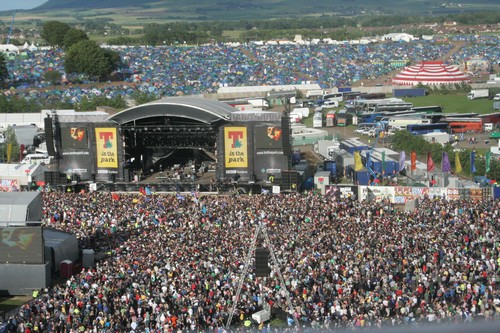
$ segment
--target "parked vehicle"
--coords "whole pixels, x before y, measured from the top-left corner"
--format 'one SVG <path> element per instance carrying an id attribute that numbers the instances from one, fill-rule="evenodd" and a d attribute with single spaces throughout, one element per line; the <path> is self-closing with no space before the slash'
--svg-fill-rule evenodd
<path id="1" fill-rule="evenodd" d="M 471 90 L 467 97 L 470 101 L 471 100 L 482 98 L 488 98 L 489 96 L 489 90 L 487 89 L 478 89 L 474 90 Z"/>
<path id="2" fill-rule="evenodd" d="M 36 154 L 27 154 L 23 159 L 20 164 L 50 164 L 52 160 L 53 159 L 49 156 L 45 154 L 40 154 L 34 153 Z"/>

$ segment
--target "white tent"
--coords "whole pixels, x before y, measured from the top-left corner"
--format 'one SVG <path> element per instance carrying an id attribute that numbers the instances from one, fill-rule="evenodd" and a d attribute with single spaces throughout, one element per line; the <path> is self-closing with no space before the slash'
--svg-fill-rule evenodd
<path id="1" fill-rule="evenodd" d="M 29 182 L 36 181 L 40 181 L 44 180 L 44 172 L 49 170 L 45 166 L 41 165 L 13 164 L 0 164 L 0 192 L 4 192 L 20 190 L 21 186 L 26 186 Z"/>
<path id="2" fill-rule="evenodd" d="M 12 44 L 0 44 L 0 52 L 12 52 L 19 53 L 19 48 L 16 46 Z"/>

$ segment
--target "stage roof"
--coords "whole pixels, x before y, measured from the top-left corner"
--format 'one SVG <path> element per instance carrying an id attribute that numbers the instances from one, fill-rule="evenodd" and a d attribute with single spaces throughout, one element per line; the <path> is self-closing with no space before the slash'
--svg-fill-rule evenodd
<path id="1" fill-rule="evenodd" d="M 120 112 L 108 118 L 108 120 L 116 122 L 121 125 L 140 119 L 155 117 L 177 117 L 195 120 L 208 124 L 214 123 L 220 120 L 228 121 L 232 113 L 236 111 L 231 105 L 214 100 L 206 99 L 199 97 L 169 97 L 130 108 Z"/>

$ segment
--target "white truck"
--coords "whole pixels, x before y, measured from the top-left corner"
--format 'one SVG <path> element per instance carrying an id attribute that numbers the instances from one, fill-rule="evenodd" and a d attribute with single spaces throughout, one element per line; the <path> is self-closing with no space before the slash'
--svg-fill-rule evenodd
<path id="1" fill-rule="evenodd" d="M 470 92 L 467 96 L 468 99 L 471 100 L 482 98 L 488 98 L 489 96 L 489 90 L 487 89 L 474 89 L 476 90 L 471 90 Z"/>

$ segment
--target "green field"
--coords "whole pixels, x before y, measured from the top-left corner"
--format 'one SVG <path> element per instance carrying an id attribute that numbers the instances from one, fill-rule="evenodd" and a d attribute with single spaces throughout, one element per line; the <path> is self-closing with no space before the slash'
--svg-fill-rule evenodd
<path id="1" fill-rule="evenodd" d="M 416 106 L 425 106 L 438 105 L 442 106 L 445 113 L 473 113 L 486 114 L 495 112 L 493 109 L 493 101 L 488 99 L 468 100 L 465 94 L 463 95 L 429 95 L 424 97 L 404 98 L 404 100 L 412 103 Z"/>
<path id="2" fill-rule="evenodd" d="M 443 107 L 443 113 L 472 113 L 485 114 L 497 112 L 493 108 L 493 100 L 488 99 L 468 100 L 465 94 L 463 95 L 429 95 L 424 97 L 404 98 L 402 99 L 413 104 L 415 107 L 424 106 L 429 106 L 438 105 Z M 314 112 L 310 112 L 310 116 L 306 118 L 301 122 L 308 127 L 312 127 L 313 116 Z M 339 108 L 335 108 L 332 110 L 339 110 L 343 108 L 342 104 Z M 324 115 L 332 109 L 322 111 Z"/>

